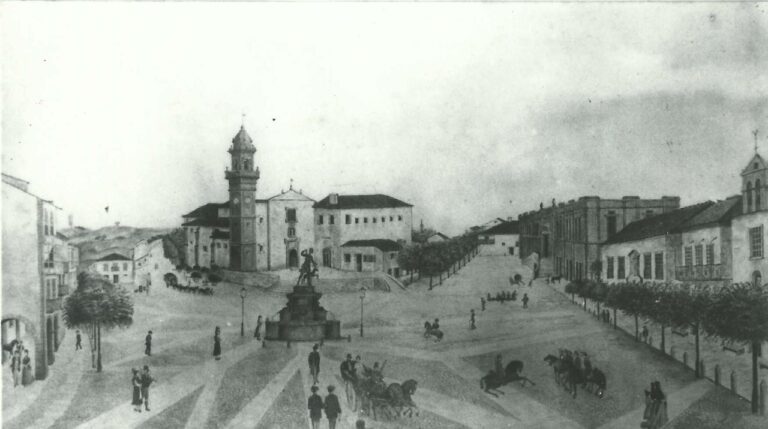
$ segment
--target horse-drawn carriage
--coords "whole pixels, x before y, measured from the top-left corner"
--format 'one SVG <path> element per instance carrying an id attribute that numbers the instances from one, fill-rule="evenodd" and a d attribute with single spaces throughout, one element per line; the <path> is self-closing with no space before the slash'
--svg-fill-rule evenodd
<path id="1" fill-rule="evenodd" d="M 561 349 L 558 357 L 549 353 L 544 359 L 553 369 L 556 383 L 563 386 L 574 398 L 577 396 L 577 389 L 579 384 L 590 393 L 593 393 L 601 399 L 604 395 L 607 385 L 607 380 L 605 375 L 600 369 L 592 366 L 585 352 L 572 352 L 568 350 Z"/>
<path id="2" fill-rule="evenodd" d="M 348 393 L 347 399 L 354 411 L 360 410 L 376 419 L 378 415 L 385 415 L 387 419 L 403 416 L 413 417 L 414 410 L 419 416 L 418 408 L 411 397 L 416 392 L 417 382 L 412 379 L 407 380 L 402 383 L 394 383 L 386 384 L 381 374 L 381 370 L 371 369 L 364 367 L 362 373 L 358 374 L 357 372 L 350 373 L 342 371 L 341 375 L 345 382 L 352 387 L 354 397 Z"/>

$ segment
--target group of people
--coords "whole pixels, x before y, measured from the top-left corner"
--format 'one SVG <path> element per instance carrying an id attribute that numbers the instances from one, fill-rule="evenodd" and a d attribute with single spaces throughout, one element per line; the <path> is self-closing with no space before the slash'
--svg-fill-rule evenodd
<path id="1" fill-rule="evenodd" d="M 18 340 L 13 340 L 6 346 L 4 346 L 4 350 L 10 354 L 10 368 L 12 372 L 12 376 L 15 388 L 19 385 L 26 386 L 30 384 L 34 381 L 34 376 L 32 371 L 31 360 L 29 356 L 29 350 L 25 348 L 22 341 Z"/>
<path id="2" fill-rule="evenodd" d="M 502 303 L 509 301 L 517 301 L 517 291 L 500 291 L 502 292 L 497 292 L 495 296 L 493 296 L 488 292 L 486 298 L 487 299 L 481 298 L 481 306 L 484 311 L 485 305 L 486 300 L 490 302 L 491 301 L 498 301 Z M 523 308 L 527 308 L 528 303 L 530 299 L 526 293 L 524 293 L 521 301 L 523 304 Z"/>
<path id="3" fill-rule="evenodd" d="M 608 310 L 601 310 L 600 319 L 604 322 L 606 323 L 610 323 L 611 319 L 610 311 Z"/>
<path id="4" fill-rule="evenodd" d="M 593 370 L 592 364 L 588 354 L 583 351 L 563 349 L 559 349 L 560 359 L 566 363 L 571 364 L 583 374 L 585 378 L 589 377 Z"/>
<path id="5" fill-rule="evenodd" d="M 328 395 L 324 398 L 317 394 L 319 389 L 315 384 L 311 388 L 311 394 L 308 400 L 308 408 L 313 429 L 318 429 L 323 411 L 324 411 L 327 419 L 329 429 L 335 429 L 337 420 L 342 412 L 337 396 L 334 394 L 335 386 L 331 385 L 327 386 Z"/>
<path id="6" fill-rule="evenodd" d="M 132 404 L 134 407 L 134 411 L 140 412 L 143 404 L 145 407 L 146 411 L 150 411 L 149 404 L 149 390 L 150 386 L 155 380 L 150 373 L 149 367 L 146 364 L 140 372 L 137 368 L 132 368 L 132 379 L 133 393 Z"/>

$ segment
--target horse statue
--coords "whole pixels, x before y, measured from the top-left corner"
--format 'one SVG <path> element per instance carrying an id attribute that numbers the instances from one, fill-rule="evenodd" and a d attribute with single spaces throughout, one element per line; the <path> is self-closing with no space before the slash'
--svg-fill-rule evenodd
<path id="1" fill-rule="evenodd" d="M 304 259 L 300 271 L 296 286 L 300 286 L 305 280 L 308 286 L 312 288 L 312 277 L 319 277 L 317 264 L 314 259 L 313 254 L 313 249 L 311 248 L 307 250 L 302 250 L 300 254 Z"/>
<path id="2" fill-rule="evenodd" d="M 494 371 L 491 371 L 486 375 L 480 379 L 480 386 L 485 392 L 497 397 L 499 395 L 491 391 L 493 390 L 499 393 L 504 394 L 499 388 L 509 383 L 517 381 L 521 381 L 521 385 L 525 386 L 526 382 L 535 385 L 535 383 L 526 377 L 521 375 L 523 368 L 523 362 L 518 360 L 512 360 L 505 368 L 503 374 L 498 374 Z"/>

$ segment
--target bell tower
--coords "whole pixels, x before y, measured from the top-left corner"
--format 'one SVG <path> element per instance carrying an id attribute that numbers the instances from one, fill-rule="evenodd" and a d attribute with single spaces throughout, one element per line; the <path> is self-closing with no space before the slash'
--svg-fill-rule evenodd
<path id="1" fill-rule="evenodd" d="M 255 196 L 257 188 L 257 182 L 260 176 L 259 169 L 254 167 L 254 155 L 256 151 L 251 138 L 242 126 L 232 141 L 232 145 L 228 151 L 231 156 L 231 167 L 225 171 L 225 176 L 229 184 L 229 201 L 230 213 L 229 217 L 230 237 L 230 269 L 237 271 L 256 271 L 257 264 L 256 239 L 256 225 Z"/>

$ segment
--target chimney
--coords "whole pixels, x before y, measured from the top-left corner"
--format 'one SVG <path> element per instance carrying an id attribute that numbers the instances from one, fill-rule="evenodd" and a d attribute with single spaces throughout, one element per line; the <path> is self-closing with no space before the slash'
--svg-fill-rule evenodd
<path id="1" fill-rule="evenodd" d="M 330 194 L 329 195 L 329 201 L 330 205 L 338 205 L 338 194 L 336 193 L 332 193 Z"/>

